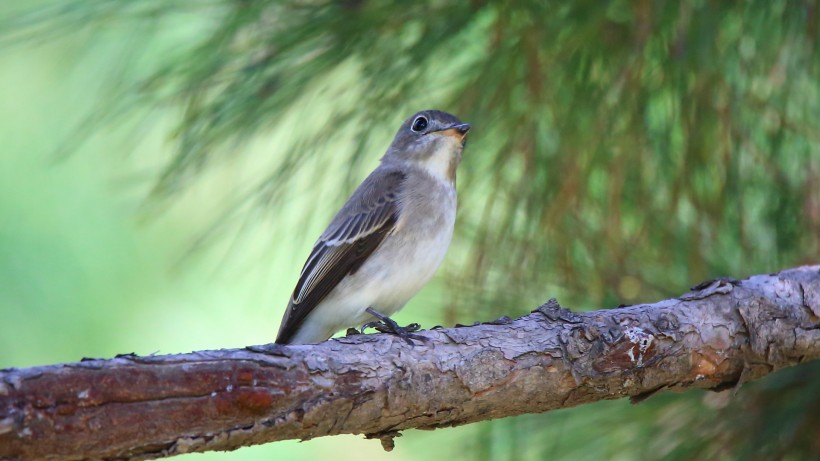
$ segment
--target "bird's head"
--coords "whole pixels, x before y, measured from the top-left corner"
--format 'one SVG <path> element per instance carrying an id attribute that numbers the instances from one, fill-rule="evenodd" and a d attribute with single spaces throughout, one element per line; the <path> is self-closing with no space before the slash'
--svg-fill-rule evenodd
<path id="1" fill-rule="evenodd" d="M 414 163 L 420 166 L 435 177 L 454 182 L 456 175 L 456 170 L 461 159 L 461 154 L 465 144 L 467 134 L 472 126 L 462 122 L 452 114 L 435 110 L 425 110 L 415 114 L 404 122 L 396 134 L 392 143 L 382 161 L 402 161 Z"/>

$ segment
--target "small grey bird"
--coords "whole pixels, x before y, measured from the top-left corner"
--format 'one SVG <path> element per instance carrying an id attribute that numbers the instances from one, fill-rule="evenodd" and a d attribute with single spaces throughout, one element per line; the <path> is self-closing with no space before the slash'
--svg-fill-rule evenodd
<path id="1" fill-rule="evenodd" d="M 400 327 L 388 317 L 397 312 L 428 282 L 443 260 L 451 240 L 456 212 L 456 171 L 470 126 L 449 113 L 427 109 L 414 115 L 403 123 L 379 165 L 354 192 L 317 241 L 303 268 L 282 320 L 276 344 L 303 344 L 324 341 L 343 328 L 361 325 L 366 322 L 380 331 L 395 333 L 407 339 L 418 326 Z"/>

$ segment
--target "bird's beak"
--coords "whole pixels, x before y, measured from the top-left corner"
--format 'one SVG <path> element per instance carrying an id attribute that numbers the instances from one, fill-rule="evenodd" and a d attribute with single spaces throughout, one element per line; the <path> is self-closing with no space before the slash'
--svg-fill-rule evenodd
<path id="1" fill-rule="evenodd" d="M 471 125 L 467 123 L 463 123 L 450 126 L 439 131 L 444 135 L 454 137 L 462 142 L 470 129 Z"/>

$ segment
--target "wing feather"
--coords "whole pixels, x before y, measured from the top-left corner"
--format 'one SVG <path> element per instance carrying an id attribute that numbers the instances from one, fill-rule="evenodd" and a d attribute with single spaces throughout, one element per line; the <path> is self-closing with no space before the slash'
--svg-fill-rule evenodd
<path id="1" fill-rule="evenodd" d="M 338 285 L 345 276 L 355 273 L 394 228 L 399 216 L 398 196 L 405 178 L 404 174 L 397 170 L 376 169 L 359 187 L 339 212 L 316 243 L 303 268 L 285 313 L 276 342 L 282 344 L 290 341 L 313 309 Z"/>

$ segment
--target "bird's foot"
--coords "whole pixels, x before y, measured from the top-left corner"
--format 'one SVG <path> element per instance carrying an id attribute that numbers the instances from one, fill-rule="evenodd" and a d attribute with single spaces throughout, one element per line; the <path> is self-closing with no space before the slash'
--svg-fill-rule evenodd
<path id="1" fill-rule="evenodd" d="M 412 323 L 404 327 L 400 326 L 390 319 L 388 322 L 378 321 L 369 322 L 363 325 L 361 331 L 367 328 L 372 328 L 382 333 L 393 333 L 402 336 L 401 332 L 410 333 L 415 332 L 420 330 L 420 325 L 417 323 Z M 362 334 L 357 331 L 354 333 L 349 330 L 356 330 L 351 328 L 352 329 L 348 329 L 348 334 Z"/>
<path id="2" fill-rule="evenodd" d="M 414 340 L 425 342 L 426 338 L 412 333 L 418 331 L 422 327 L 417 323 L 412 323 L 404 327 L 399 326 L 396 322 L 385 315 L 371 308 L 367 308 L 366 311 L 375 317 L 379 319 L 379 321 L 368 322 L 361 327 L 361 333 L 364 333 L 365 329 L 372 328 L 382 333 L 395 334 L 407 342 L 411 346 L 415 345 Z"/>

